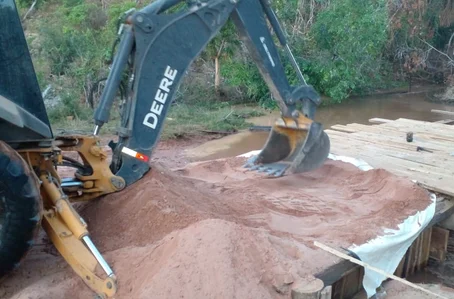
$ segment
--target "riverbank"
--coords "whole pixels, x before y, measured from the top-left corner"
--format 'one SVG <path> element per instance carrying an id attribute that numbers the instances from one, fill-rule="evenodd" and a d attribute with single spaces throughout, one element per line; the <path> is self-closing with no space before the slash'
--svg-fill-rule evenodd
<path id="1" fill-rule="evenodd" d="M 208 101 L 205 103 L 178 103 L 172 106 L 168 112 L 161 138 L 163 140 L 168 140 L 182 138 L 197 137 L 203 135 L 229 135 L 247 128 L 253 124 L 247 120 L 256 117 L 260 117 L 270 113 L 270 111 L 255 105 L 231 105 L 226 102 L 212 102 Z M 94 126 L 92 117 L 80 118 L 71 118 L 51 120 L 51 124 L 54 131 L 60 132 L 62 131 L 67 132 L 76 130 L 90 135 Z M 118 116 L 112 113 L 112 119 L 102 129 L 101 134 L 108 135 L 114 135 L 120 120 Z"/>
<path id="2" fill-rule="evenodd" d="M 170 108 L 160 140 L 169 140 L 183 138 L 197 138 L 204 135 L 216 135 L 225 136 L 237 133 L 242 137 L 244 130 L 253 125 L 261 125 L 270 126 L 279 116 L 279 110 L 265 109 L 256 104 L 233 105 L 227 101 L 215 101 L 209 100 L 186 103 L 178 102 Z M 357 123 L 367 124 L 369 118 L 378 117 L 392 119 L 402 117 L 428 121 L 434 121 L 441 120 L 442 116 L 431 113 L 431 109 L 454 111 L 454 106 L 447 105 L 428 100 L 429 95 L 440 91 L 440 86 L 432 85 L 414 85 L 411 92 L 405 92 L 401 89 L 382 90 L 372 95 L 360 97 L 358 96 L 350 98 L 339 104 L 331 104 L 319 108 L 315 118 L 326 127 L 338 124 Z M 91 134 L 93 127 L 93 122 L 91 117 L 92 111 L 86 111 L 85 118 L 78 118 L 70 117 L 52 121 L 53 131 L 72 131 L 76 128 L 79 133 Z M 101 133 L 108 135 L 114 134 L 119 122 L 118 113 L 112 113 L 112 120 L 103 127 Z M 261 136 L 257 142 L 261 143 L 263 138 Z"/>

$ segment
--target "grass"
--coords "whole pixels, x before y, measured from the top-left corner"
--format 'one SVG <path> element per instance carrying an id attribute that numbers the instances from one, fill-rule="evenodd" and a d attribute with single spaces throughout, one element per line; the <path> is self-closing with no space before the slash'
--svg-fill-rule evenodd
<path id="1" fill-rule="evenodd" d="M 64 134 L 81 134 L 83 135 L 92 134 L 94 129 L 94 120 L 77 119 L 67 120 L 60 119 L 55 121 L 51 120 L 52 129 L 55 135 Z M 112 121 L 104 125 L 101 130 L 101 134 L 105 134 L 110 135 L 115 134 L 117 126 L 117 123 Z"/>
<path id="2" fill-rule="evenodd" d="M 173 106 L 169 112 L 163 131 L 162 139 L 169 139 L 176 138 L 187 135 L 199 135 L 205 131 L 210 131 L 233 132 L 246 128 L 252 124 L 247 122 L 247 118 L 264 115 L 265 110 L 259 107 L 237 106 L 233 106 L 221 103 L 208 105 L 196 104 L 189 104 L 184 103 Z"/>
<path id="3" fill-rule="evenodd" d="M 256 106 L 238 105 L 233 106 L 228 103 L 217 102 L 213 103 L 208 103 L 178 103 L 171 107 L 166 119 L 161 137 L 161 140 L 174 139 L 186 136 L 191 136 L 204 134 L 208 131 L 221 132 L 234 132 L 246 128 L 252 124 L 247 122 L 247 118 L 261 116 L 265 114 L 265 109 Z M 74 119 L 61 118 L 51 120 L 53 130 L 58 133 L 62 132 L 66 133 L 91 134 L 94 127 L 94 123 L 92 119 L 82 119 L 76 118 Z M 112 120 L 108 123 L 104 125 L 101 131 L 102 134 L 114 134 L 118 123 L 118 116 L 112 113 Z"/>

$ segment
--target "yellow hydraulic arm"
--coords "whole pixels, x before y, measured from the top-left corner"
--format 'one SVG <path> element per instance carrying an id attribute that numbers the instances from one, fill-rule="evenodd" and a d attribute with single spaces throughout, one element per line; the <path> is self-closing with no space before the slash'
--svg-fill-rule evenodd
<path id="1" fill-rule="evenodd" d="M 96 294 L 100 298 L 112 297 L 116 292 L 117 288 L 116 277 L 113 271 L 96 247 L 90 238 L 86 223 L 72 206 L 70 201 L 86 201 L 103 195 L 121 190 L 125 185 L 122 179 L 113 175 L 108 166 L 106 159 L 107 155 L 99 145 L 99 138 L 90 136 L 64 136 L 56 138 L 52 147 L 24 149 L 18 151 L 28 164 L 35 172 L 39 179 L 43 204 L 42 221 L 42 226 L 52 242 L 71 267 Z M 69 181 L 62 180 L 57 172 L 57 167 L 63 164 L 62 150 L 79 153 L 83 166 L 91 171 L 87 176 L 76 172 L 76 179 Z M 99 273 L 101 269 L 103 273 Z"/>

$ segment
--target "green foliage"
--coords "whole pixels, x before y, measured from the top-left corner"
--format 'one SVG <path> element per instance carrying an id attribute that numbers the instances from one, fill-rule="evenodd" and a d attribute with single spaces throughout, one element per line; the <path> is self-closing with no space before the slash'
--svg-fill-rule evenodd
<path id="1" fill-rule="evenodd" d="M 16 4 L 16 5 L 18 8 L 19 9 L 24 9 L 28 10 L 31 6 L 33 4 L 34 0 L 15 0 Z M 35 3 L 35 8 L 39 8 L 41 5 L 45 3 L 45 0 L 41 1 L 37 1 L 36 5 Z"/>
<path id="2" fill-rule="evenodd" d="M 272 5 L 273 9 L 278 17 L 280 22 L 283 27 L 287 27 L 287 28 L 293 25 L 293 22 L 296 17 L 300 12 L 298 10 L 298 5 L 300 1 L 301 0 L 272 0 Z"/>
<path id="3" fill-rule="evenodd" d="M 272 5 L 287 34 L 289 43 L 306 78 L 321 94 L 329 96 L 336 102 L 340 102 L 353 94 L 359 94 L 370 89 L 386 84 L 387 74 L 392 68 L 386 62 L 387 42 L 398 35 L 389 35 L 387 0 L 360 1 L 356 0 L 272 0 Z M 92 118 L 83 104 L 83 94 L 87 92 L 87 81 L 92 82 L 107 75 L 108 67 L 105 62 L 116 38 L 118 19 L 123 12 L 137 6 L 136 1 L 118 1 L 107 3 L 107 7 L 102 7 L 100 2 L 89 0 L 63 0 L 59 2 L 46 0 L 39 9 L 47 13 L 36 25 L 27 27 L 39 34 L 39 54 L 34 55 L 41 87 L 51 83 L 66 93 L 60 95 L 64 106 L 52 112 L 52 119 L 65 120 L 67 116 L 73 116 L 77 119 Z M 232 114 L 225 121 L 222 116 L 228 114 L 231 104 L 235 101 L 272 109 L 277 107 L 266 84 L 249 54 L 244 51 L 233 23 L 229 20 L 227 24 L 209 44 L 195 64 L 197 70 L 185 76 L 198 78 L 181 87 L 176 98 L 178 105 L 173 108 L 171 114 L 182 121 L 171 122 L 170 126 L 178 131 L 171 136 L 177 136 L 179 131 L 174 126 L 184 126 L 185 130 L 205 128 L 229 129 L 244 126 L 243 122 Z M 213 60 L 219 58 L 223 89 L 221 95 L 217 94 L 207 81 L 211 80 L 213 72 Z M 292 85 L 300 84 L 293 68 L 283 54 L 282 58 L 287 76 Z M 427 10 L 427 20 L 437 21 L 433 17 L 434 11 Z M 410 30 L 409 23 L 402 28 L 402 32 Z M 183 4 L 171 11 L 175 12 L 187 5 Z M 32 0 L 18 0 L 31 5 Z M 222 103 L 223 97 L 230 101 Z M 216 115 L 210 120 L 210 114 Z"/>
<path id="4" fill-rule="evenodd" d="M 127 11 L 132 8 L 138 8 L 135 1 L 123 1 L 118 3 L 114 3 L 110 6 L 109 7 L 107 11 L 108 19 L 108 24 L 109 30 L 114 31 L 112 32 L 116 33 L 118 19 Z"/>
<path id="5" fill-rule="evenodd" d="M 231 20 L 229 20 L 224 27 L 220 30 L 219 34 L 212 39 L 205 49 L 201 55 L 202 59 L 203 58 L 213 59 L 220 54 L 220 60 L 231 58 L 235 52 L 240 44 L 238 36 L 236 32 L 236 28 Z"/>
<path id="6" fill-rule="evenodd" d="M 309 74 L 310 80 L 319 90 L 337 102 L 344 100 L 353 92 L 358 92 L 365 89 L 375 87 L 377 82 L 381 80 L 381 71 L 383 64 L 382 54 L 387 40 L 387 13 L 385 0 L 366 1 L 346 0 L 333 0 L 328 8 L 318 14 L 317 19 L 311 30 L 313 40 L 311 60 L 305 66 L 305 71 Z"/>
<path id="7" fill-rule="evenodd" d="M 86 114 L 86 108 L 77 100 L 70 101 L 71 96 L 79 100 L 81 93 L 87 92 L 86 82 L 92 82 L 105 76 L 107 67 L 105 63 L 107 57 L 110 57 L 112 45 L 116 37 L 116 31 L 115 24 L 121 12 L 131 7 L 131 2 L 117 4 L 110 6 L 109 10 L 104 11 L 99 5 L 87 0 L 65 0 L 52 13 L 36 22 L 36 28 L 39 38 L 39 53 L 33 56 L 39 56 L 35 60 L 40 86 L 42 87 L 51 82 L 55 88 L 65 90 L 65 94 L 60 94 L 62 105 L 50 113 L 53 120 L 66 119 L 67 115 L 79 118 Z"/>
<path id="8" fill-rule="evenodd" d="M 189 104 L 185 103 L 178 104 L 172 107 L 169 112 L 168 117 L 165 123 L 162 138 L 164 139 L 181 137 L 187 135 L 194 135 L 201 134 L 203 130 L 234 132 L 240 129 L 245 129 L 253 124 L 247 122 L 247 118 L 264 115 L 263 110 L 252 107 L 233 107 L 227 103 L 221 103 L 213 101 L 202 102 Z"/>
<path id="9" fill-rule="evenodd" d="M 252 62 L 248 60 L 247 62 L 237 61 L 231 59 L 225 63 L 222 72 L 228 86 L 238 87 L 243 94 L 244 103 L 250 103 L 254 102 L 265 108 L 276 108 L 274 101 L 271 98 L 269 90 L 260 73 L 256 65 Z"/>
<path id="10" fill-rule="evenodd" d="M 85 120 L 89 119 L 91 112 L 89 109 L 84 107 L 77 102 L 78 97 L 76 94 L 69 92 L 65 92 L 61 94 L 61 105 L 58 105 L 56 108 L 49 111 L 49 117 L 52 121 L 56 121 L 64 119 L 69 116 L 79 119 Z"/>

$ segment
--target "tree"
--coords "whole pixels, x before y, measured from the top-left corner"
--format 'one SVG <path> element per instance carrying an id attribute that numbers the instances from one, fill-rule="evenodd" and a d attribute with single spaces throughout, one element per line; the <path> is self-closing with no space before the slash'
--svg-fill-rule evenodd
<path id="1" fill-rule="evenodd" d="M 214 64 L 215 68 L 214 85 L 216 93 L 219 94 L 220 90 L 221 82 L 221 64 L 224 60 L 224 59 L 232 57 L 236 50 L 240 44 L 239 40 L 236 33 L 236 29 L 232 21 L 229 20 L 226 24 L 220 31 L 218 35 L 208 44 L 202 56 L 203 58 L 211 60 Z"/>
<path id="2" fill-rule="evenodd" d="M 322 92 L 339 102 L 346 98 L 353 92 L 358 92 L 370 88 L 375 88 L 382 78 L 383 66 L 385 62 L 383 55 L 388 36 L 387 26 L 388 16 L 386 0 L 363 1 L 351 0 L 333 0 L 325 10 L 319 12 L 316 20 L 311 29 L 312 45 L 312 54 L 307 69 L 314 84 Z"/>

